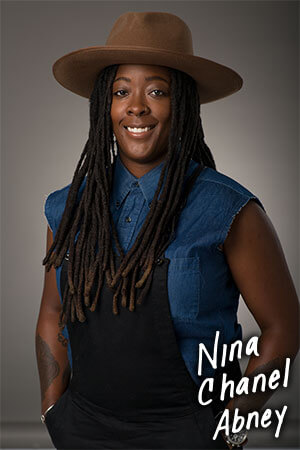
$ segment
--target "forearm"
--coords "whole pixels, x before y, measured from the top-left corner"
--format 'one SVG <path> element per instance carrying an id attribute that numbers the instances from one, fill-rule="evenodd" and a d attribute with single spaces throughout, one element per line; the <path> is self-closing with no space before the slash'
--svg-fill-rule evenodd
<path id="1" fill-rule="evenodd" d="M 68 386 L 71 372 L 67 352 L 67 341 L 61 333 L 58 326 L 59 312 L 53 311 L 41 311 L 37 324 L 35 337 L 36 355 L 40 381 L 41 395 L 41 410 L 43 412 L 61 396 Z"/>
<path id="2" fill-rule="evenodd" d="M 281 375 L 281 385 L 284 370 L 286 366 L 286 358 L 290 358 L 292 363 L 298 351 L 299 344 L 298 331 L 296 329 L 294 334 L 290 332 L 270 329 L 263 332 L 259 339 L 258 351 L 259 356 L 252 355 L 248 363 L 244 376 L 249 378 L 249 387 L 248 394 L 238 395 L 231 399 L 226 406 L 231 412 L 231 417 L 237 407 L 239 410 L 239 414 L 245 416 L 252 411 L 259 411 L 265 404 L 276 390 L 267 387 L 264 393 L 259 388 L 257 392 L 252 392 L 253 379 L 259 374 L 264 374 L 267 380 L 275 369 L 279 370 Z"/>

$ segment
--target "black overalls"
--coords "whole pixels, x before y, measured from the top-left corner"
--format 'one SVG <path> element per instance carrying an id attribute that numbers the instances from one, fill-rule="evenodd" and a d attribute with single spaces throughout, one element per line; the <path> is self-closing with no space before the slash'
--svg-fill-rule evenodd
<path id="1" fill-rule="evenodd" d="M 156 260 L 151 287 L 141 305 L 136 305 L 134 313 L 119 305 L 119 315 L 112 315 L 112 301 L 113 293 L 104 282 L 95 312 L 86 311 L 87 322 L 68 322 L 68 329 L 73 358 L 73 371 L 69 386 L 46 416 L 46 424 L 54 445 L 59 449 L 197 449 L 229 448 L 220 435 L 214 442 L 212 438 L 215 428 L 214 414 L 211 406 L 202 407 L 198 401 L 198 387 L 186 367 L 177 343 L 170 313 L 167 285 L 167 278 L 169 259 L 164 256 Z M 64 259 L 61 275 L 61 292 L 63 292 L 67 278 L 67 268 L 68 260 Z M 120 257 L 116 255 L 116 268 L 120 263 Z"/>

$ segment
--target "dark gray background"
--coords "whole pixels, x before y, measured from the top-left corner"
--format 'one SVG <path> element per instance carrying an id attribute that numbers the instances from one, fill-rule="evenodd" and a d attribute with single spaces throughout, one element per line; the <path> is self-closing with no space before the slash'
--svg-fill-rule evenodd
<path id="1" fill-rule="evenodd" d="M 2 446 L 34 448 L 50 445 L 45 428 L 39 423 L 40 409 L 40 392 L 34 345 L 35 329 L 43 286 L 44 270 L 42 263 L 46 246 L 46 220 L 43 214 L 44 201 L 48 193 L 71 182 L 71 177 L 88 136 L 88 100 L 67 91 L 56 82 L 52 74 L 52 63 L 61 56 L 76 49 L 96 45 L 104 45 L 107 35 L 118 16 L 127 11 L 166 11 L 180 16 L 192 30 L 195 54 L 219 62 L 236 70 L 244 80 L 244 85 L 238 93 L 224 99 L 202 106 L 201 114 L 206 141 L 215 158 L 218 170 L 234 178 L 256 194 L 263 203 L 281 241 L 292 276 L 299 293 L 299 193 L 298 188 L 299 166 L 298 152 L 299 100 L 299 1 L 141 1 L 137 2 L 117 1 L 2 1 L 2 242 L 2 359 L 1 363 L 2 419 L 5 424 Z M 270 404 L 289 404 L 288 412 L 280 438 L 276 440 L 270 430 L 264 431 L 250 441 L 250 446 L 296 446 L 297 425 L 299 421 L 297 380 L 299 372 L 298 363 L 293 368 L 289 388 L 277 393 Z M 246 336 L 258 334 L 258 327 L 241 299 L 239 318 Z"/>

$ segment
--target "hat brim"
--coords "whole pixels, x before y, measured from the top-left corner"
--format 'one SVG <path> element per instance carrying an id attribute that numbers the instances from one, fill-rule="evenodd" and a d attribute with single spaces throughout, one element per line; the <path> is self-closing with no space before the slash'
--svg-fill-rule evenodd
<path id="1" fill-rule="evenodd" d="M 232 69 L 221 64 L 201 57 L 169 51 L 135 46 L 123 46 L 119 47 L 111 46 L 95 46 L 77 50 L 63 56 L 54 63 L 52 68 L 55 79 L 65 88 L 85 98 L 90 98 L 96 78 L 101 70 L 110 65 L 117 64 L 143 64 L 158 65 L 176 69 L 184 72 L 188 74 L 196 81 L 200 98 L 200 103 L 205 104 L 226 97 L 240 90 L 243 84 L 243 80 L 239 74 Z"/>

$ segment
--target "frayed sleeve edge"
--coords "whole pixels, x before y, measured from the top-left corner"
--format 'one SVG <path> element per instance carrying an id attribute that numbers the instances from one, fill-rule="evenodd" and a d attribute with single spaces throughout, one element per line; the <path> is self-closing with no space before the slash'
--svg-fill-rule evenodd
<path id="1" fill-rule="evenodd" d="M 47 223 L 53 234 L 54 229 L 54 225 L 53 220 L 51 213 L 50 202 L 51 204 L 51 196 L 52 192 L 50 193 L 45 195 L 43 211 L 47 221 Z"/>

